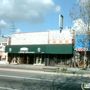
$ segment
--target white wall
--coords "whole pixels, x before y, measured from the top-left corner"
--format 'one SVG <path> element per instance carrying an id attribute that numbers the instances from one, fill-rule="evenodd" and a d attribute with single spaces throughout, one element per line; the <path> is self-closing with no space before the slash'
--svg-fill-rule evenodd
<path id="1" fill-rule="evenodd" d="M 19 45 L 32 44 L 48 44 L 48 31 L 44 31 L 46 32 L 36 32 L 22 33 L 16 34 L 12 34 L 11 39 L 11 45 Z"/>
<path id="2" fill-rule="evenodd" d="M 67 30 L 62 30 L 62 32 L 59 31 L 61 30 L 55 30 L 49 31 L 49 44 L 65 44 L 72 43 L 72 39 L 73 39 L 72 35 L 69 29 L 65 29 Z"/>
<path id="3" fill-rule="evenodd" d="M 73 40 L 71 33 L 69 29 L 65 29 L 67 30 L 62 30 L 62 31 L 60 34 L 60 30 L 52 30 L 48 31 L 36 32 L 20 33 L 12 34 L 11 37 L 11 45 L 21 45 L 32 44 L 30 45 L 35 44 L 60 44 L 64 43 L 65 44 L 72 43 L 72 38 Z"/>

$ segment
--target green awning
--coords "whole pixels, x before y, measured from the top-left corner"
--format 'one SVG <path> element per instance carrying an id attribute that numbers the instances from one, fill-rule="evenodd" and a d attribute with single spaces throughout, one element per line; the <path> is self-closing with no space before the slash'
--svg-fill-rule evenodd
<path id="1" fill-rule="evenodd" d="M 50 44 L 46 45 L 7 45 L 5 48 L 5 52 L 12 53 L 40 53 L 53 54 L 72 54 L 73 52 L 73 44 Z"/>
<path id="2" fill-rule="evenodd" d="M 45 53 L 46 47 L 45 49 L 45 45 L 7 45 L 5 48 L 5 52 L 12 53 Z"/>
<path id="3" fill-rule="evenodd" d="M 47 53 L 58 54 L 72 54 L 73 52 L 73 45 L 71 44 L 59 44 L 55 45 L 47 45 L 46 47 L 46 51 Z"/>

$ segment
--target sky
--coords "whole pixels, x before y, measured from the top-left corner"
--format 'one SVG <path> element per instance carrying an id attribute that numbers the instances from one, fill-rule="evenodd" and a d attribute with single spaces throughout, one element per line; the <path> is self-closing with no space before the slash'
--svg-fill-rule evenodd
<path id="1" fill-rule="evenodd" d="M 30 32 L 37 31 L 54 30 L 59 30 L 59 24 L 58 26 L 59 20 L 59 14 L 62 14 L 64 18 L 63 21 L 63 28 L 71 27 L 72 25 L 71 19 L 69 13 L 70 15 L 70 11 L 72 7 L 77 1 L 78 0 L 0 0 L 0 25 L 1 35 L 9 35 L 13 33 L 12 31 L 14 30 L 16 32 Z M 14 29 L 12 29 L 12 26 L 14 26 Z M 13 21 L 13 25 L 12 23 Z"/>

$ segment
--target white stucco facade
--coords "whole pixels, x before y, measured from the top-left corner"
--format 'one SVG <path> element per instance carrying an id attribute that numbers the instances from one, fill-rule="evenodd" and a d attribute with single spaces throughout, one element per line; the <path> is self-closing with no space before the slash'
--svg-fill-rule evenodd
<path id="1" fill-rule="evenodd" d="M 73 43 L 72 40 L 73 39 L 72 34 L 70 29 L 64 29 L 66 30 L 62 30 L 61 34 L 60 31 L 61 30 L 53 30 L 41 31 L 35 32 L 21 33 L 15 33 L 11 35 L 11 45 L 29 45 L 27 44 L 31 45 L 44 44 L 68 44 Z"/>

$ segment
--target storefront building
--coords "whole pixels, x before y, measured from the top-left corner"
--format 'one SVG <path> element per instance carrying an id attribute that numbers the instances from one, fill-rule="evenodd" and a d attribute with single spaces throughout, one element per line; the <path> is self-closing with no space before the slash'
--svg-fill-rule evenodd
<path id="1" fill-rule="evenodd" d="M 20 58 L 20 64 L 25 64 L 42 65 L 51 66 L 63 64 L 68 64 L 68 62 L 71 58 L 73 55 L 73 37 L 72 39 L 71 34 L 69 30 L 63 31 L 61 34 L 59 30 L 52 30 L 50 31 L 34 32 L 25 33 L 21 33 L 13 34 L 11 38 L 11 45 L 6 46 L 5 51 L 6 52 L 8 53 L 8 61 L 11 62 L 13 57 Z"/>
<path id="2" fill-rule="evenodd" d="M 59 45 L 60 44 L 54 45 L 56 44 L 50 44 L 48 45 L 10 45 L 6 46 L 6 47 L 5 51 L 8 52 L 9 59 L 12 59 L 15 55 L 15 57 L 19 57 L 21 58 L 21 62 L 22 64 L 27 63 L 27 57 L 29 57 L 28 65 L 29 64 L 40 64 L 49 65 L 60 64 L 62 62 L 66 61 L 71 58 L 73 51 L 73 45 L 71 44 L 66 44 L 68 45 L 63 44 Z"/>

